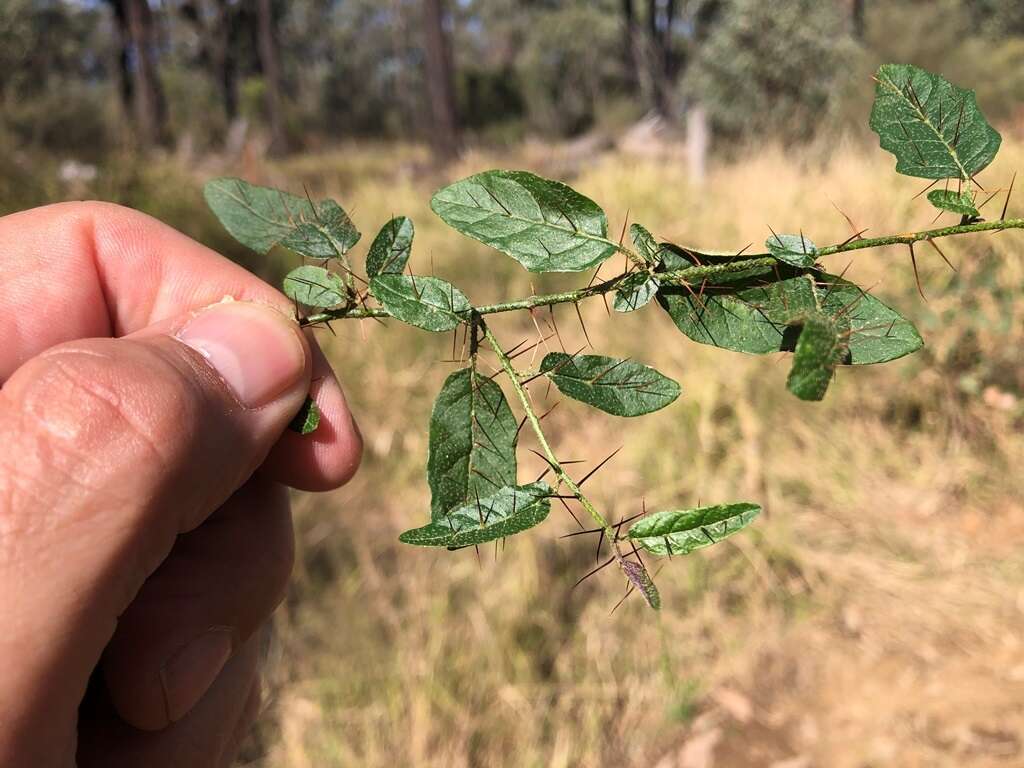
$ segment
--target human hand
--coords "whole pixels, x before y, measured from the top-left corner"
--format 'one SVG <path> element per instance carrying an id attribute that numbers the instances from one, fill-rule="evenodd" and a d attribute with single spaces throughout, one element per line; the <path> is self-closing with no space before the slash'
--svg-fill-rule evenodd
<path id="1" fill-rule="evenodd" d="M 322 354 L 292 320 L 289 300 L 246 271 L 153 219 L 130 210 L 99 203 L 70 203 L 0 217 L 0 720 L 0 767 L 13 766 L 220 766 L 229 764 L 259 705 L 258 632 L 284 594 L 294 556 L 286 486 L 321 491 L 346 483 L 358 466 L 362 442 L 338 383 Z M 318 430 L 309 437 L 283 431 L 310 390 L 323 413 Z"/>

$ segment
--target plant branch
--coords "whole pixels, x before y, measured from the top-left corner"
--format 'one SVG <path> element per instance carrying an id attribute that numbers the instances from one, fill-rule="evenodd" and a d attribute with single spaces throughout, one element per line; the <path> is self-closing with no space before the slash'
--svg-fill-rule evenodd
<path id="1" fill-rule="evenodd" d="M 485 339 L 498 358 L 512 385 L 525 412 L 527 419 L 533 429 L 546 460 L 558 478 L 570 491 L 591 517 L 605 533 L 612 546 L 616 559 L 622 560 L 616 544 L 616 533 L 612 526 L 585 495 L 575 481 L 568 475 L 550 447 L 540 423 L 518 374 L 512 364 L 511 360 L 486 324 L 480 319 L 479 324 L 483 331 Z"/>
<path id="2" fill-rule="evenodd" d="M 905 245 L 947 237 L 981 232 L 1011 229 L 1024 229 L 1024 217 L 972 223 L 872 238 L 861 239 L 820 248 L 815 255 L 822 257 L 858 250 L 895 245 Z M 475 311 L 479 316 L 548 306 L 565 303 L 575 303 L 584 299 L 613 292 L 628 275 L 624 274 L 586 288 L 542 295 L 533 295 L 519 299 L 476 307 Z M 669 284 L 688 284 L 726 274 L 775 265 L 779 263 L 771 254 L 759 253 L 728 261 L 696 266 L 657 274 L 659 281 Z M 306 326 L 338 319 L 385 318 L 390 316 L 383 308 L 354 307 L 346 309 L 325 310 L 302 319 L 300 325 Z"/>

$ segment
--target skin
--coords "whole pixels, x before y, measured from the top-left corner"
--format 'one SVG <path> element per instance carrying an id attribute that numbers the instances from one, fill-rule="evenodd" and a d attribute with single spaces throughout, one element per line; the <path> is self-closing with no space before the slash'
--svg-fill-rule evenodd
<path id="1" fill-rule="evenodd" d="M 260 708 L 258 653 L 262 630 L 285 593 L 294 555 L 286 486 L 316 492 L 341 486 L 358 468 L 362 442 L 337 379 L 311 337 L 294 324 L 290 301 L 253 275 L 161 223 L 129 209 L 98 203 L 69 203 L 0 217 L 0 628 L 0 766 L 227 766 Z M 218 363 L 195 338 L 223 313 L 251 322 L 237 341 L 241 368 L 258 370 L 263 386 Z M 284 430 L 309 391 L 323 412 L 320 429 L 306 438 Z M 247 304 L 219 305 L 225 296 Z"/>

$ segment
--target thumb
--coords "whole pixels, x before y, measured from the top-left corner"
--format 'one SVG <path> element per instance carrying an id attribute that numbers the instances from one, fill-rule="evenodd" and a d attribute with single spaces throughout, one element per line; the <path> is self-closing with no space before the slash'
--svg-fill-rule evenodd
<path id="1" fill-rule="evenodd" d="M 0 765 L 5 755 L 34 756 L 39 744 L 54 751 L 74 735 L 76 712 L 90 674 L 114 630 L 117 619 L 146 579 L 168 554 L 178 534 L 196 527 L 252 475 L 300 406 L 310 385 L 310 351 L 296 323 L 272 308 L 244 302 L 224 302 L 174 322 L 124 338 L 77 341 L 53 348 L 21 366 L 0 389 L 0 598 L 5 626 L 0 635 L 0 659 L 17 659 L 0 677 Z M 49 765 L 54 753 L 23 764 Z"/>

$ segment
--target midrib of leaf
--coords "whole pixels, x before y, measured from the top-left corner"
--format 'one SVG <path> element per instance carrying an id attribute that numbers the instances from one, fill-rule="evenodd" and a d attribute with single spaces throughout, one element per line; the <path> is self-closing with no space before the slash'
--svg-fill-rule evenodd
<path id="1" fill-rule="evenodd" d="M 911 99 L 907 97 L 897 85 L 892 80 L 887 77 L 883 76 L 884 83 L 890 88 L 918 115 L 920 120 L 931 130 L 946 149 L 960 170 L 961 178 L 966 180 L 972 178 L 967 172 L 960 158 L 958 150 L 947 142 L 944 136 L 930 120 L 930 118 Z"/>
<path id="2" fill-rule="evenodd" d="M 571 225 L 571 221 L 566 214 L 560 212 L 561 217 L 570 222 L 570 226 L 566 227 L 547 219 L 543 212 L 544 208 L 530 190 L 522 187 L 536 205 L 541 214 L 541 222 L 511 213 L 488 189 L 488 192 L 502 210 L 497 211 L 484 207 L 470 194 L 478 209 L 487 210 L 489 214 L 507 218 L 514 221 L 526 223 L 532 226 L 536 226 L 542 222 L 546 226 L 568 234 L 612 246 L 616 250 L 628 255 L 633 253 L 617 242 L 585 232 Z M 562 251 L 548 253 L 553 256 L 559 255 L 571 249 L 571 247 Z M 460 205 L 464 207 L 469 207 L 459 203 L 450 203 L 454 205 Z"/>

